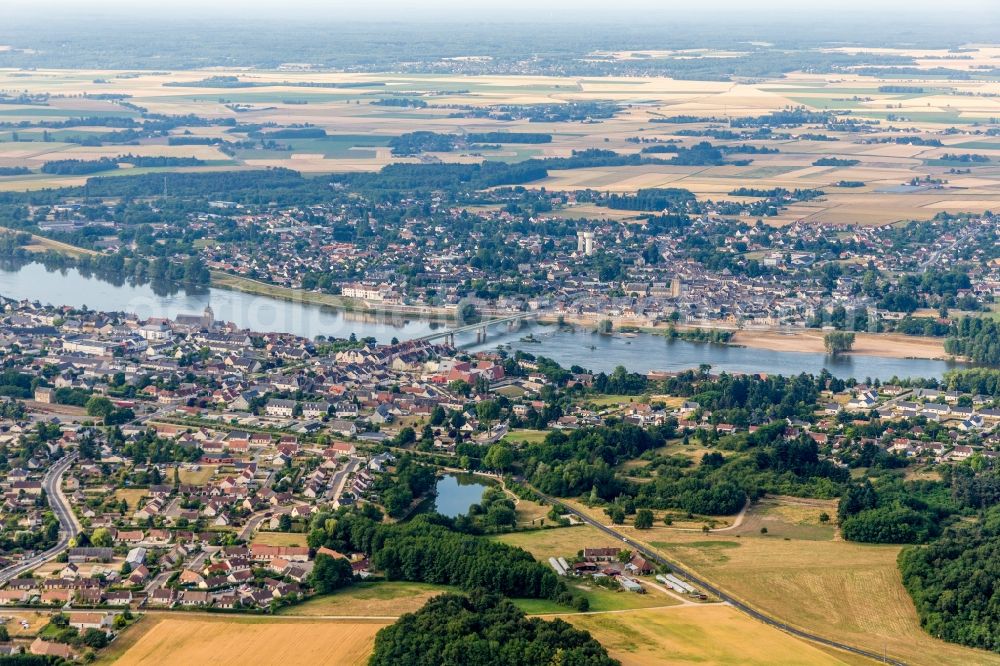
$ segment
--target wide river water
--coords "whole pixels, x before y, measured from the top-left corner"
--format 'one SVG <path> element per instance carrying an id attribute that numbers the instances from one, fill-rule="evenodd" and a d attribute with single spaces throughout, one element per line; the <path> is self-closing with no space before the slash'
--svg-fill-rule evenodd
<path id="1" fill-rule="evenodd" d="M 217 318 L 260 332 L 288 332 L 310 338 L 321 335 L 347 338 L 352 333 L 387 343 L 394 337 L 403 340 L 443 329 L 447 324 L 407 315 L 357 313 L 215 288 L 155 293 L 151 285 L 137 285 L 121 280 L 109 281 L 81 274 L 75 269 L 48 270 L 37 262 L 21 266 L 0 263 L 0 295 L 11 298 L 35 300 L 52 305 L 86 306 L 92 310 L 133 312 L 144 318 L 197 314 L 210 304 Z M 557 331 L 555 326 L 530 325 L 510 332 L 503 325 L 490 330 L 487 342 L 477 341 L 475 332 L 457 336 L 457 345 L 471 350 L 490 349 L 502 345 L 551 358 L 567 367 L 575 364 L 592 370 L 609 372 L 619 365 L 637 372 L 686 369 L 708 363 L 717 371 L 781 374 L 817 373 L 824 368 L 843 378 L 938 377 L 958 364 L 941 361 L 864 356 L 833 357 L 817 353 L 780 352 L 682 341 L 644 334 L 632 337 L 601 335 L 580 329 L 573 331 Z M 520 339 L 530 331 L 539 342 L 525 342 Z"/>

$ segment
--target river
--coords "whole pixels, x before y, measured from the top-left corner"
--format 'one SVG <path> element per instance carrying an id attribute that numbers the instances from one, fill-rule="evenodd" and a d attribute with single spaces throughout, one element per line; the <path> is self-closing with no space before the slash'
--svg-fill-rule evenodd
<path id="1" fill-rule="evenodd" d="M 0 264 L 0 295 L 17 299 L 37 300 L 44 304 L 80 307 L 85 305 L 92 310 L 131 312 L 143 318 L 154 317 L 174 318 L 179 314 L 199 314 L 210 304 L 217 320 L 234 322 L 241 327 L 263 332 L 286 332 L 310 338 L 320 335 L 347 338 L 353 332 L 359 337 L 371 336 L 387 344 L 392 338 L 407 339 L 424 335 L 446 326 L 446 324 L 403 315 L 348 312 L 324 306 L 289 301 L 218 288 L 175 289 L 168 293 L 149 284 L 139 285 L 127 280 L 108 281 L 93 275 L 84 276 L 75 268 L 49 270 L 37 262 L 21 266 L 8 262 Z"/>
<path id="2" fill-rule="evenodd" d="M 575 364 L 591 370 L 610 372 L 619 364 L 630 370 L 645 372 L 652 370 L 678 371 L 709 363 L 715 372 L 760 372 L 785 375 L 805 373 L 817 374 L 824 368 L 835 376 L 879 379 L 883 381 L 894 377 L 941 377 L 944 372 L 963 365 L 946 361 L 851 355 L 834 357 L 820 353 L 782 352 L 726 345 L 670 340 L 662 336 L 642 334 L 631 337 L 616 335 L 603 335 L 581 329 L 570 332 L 556 331 L 555 327 L 533 326 L 530 330 L 539 343 L 522 342 L 523 331 L 514 338 L 507 336 L 506 342 L 514 349 L 548 357 L 567 367 Z M 495 345 L 488 342 L 473 348 L 488 348 Z"/>
<path id="3" fill-rule="evenodd" d="M 442 329 L 446 324 L 408 315 L 359 313 L 216 288 L 168 291 L 123 280 L 108 281 L 73 269 L 48 270 L 37 262 L 23 265 L 0 263 L 0 295 L 10 298 L 36 300 L 49 305 L 87 306 L 92 310 L 133 312 L 142 317 L 175 317 L 179 314 L 197 314 L 210 304 L 217 320 L 232 321 L 239 326 L 262 332 L 289 332 L 300 336 L 373 337 L 381 343 L 417 337 Z M 591 370 L 610 372 L 619 364 L 632 371 L 679 370 L 709 364 L 716 371 L 780 374 L 817 373 L 824 368 L 842 378 L 938 377 L 958 364 L 943 361 L 863 356 L 834 357 L 816 353 L 783 352 L 673 340 L 645 334 L 632 337 L 600 335 L 585 330 L 557 331 L 555 326 L 529 325 L 518 331 L 492 330 L 484 343 L 471 332 L 456 337 L 458 346 L 472 350 L 487 350 L 502 345 L 551 358 L 565 366 L 577 365 Z M 529 331 L 541 342 L 533 343 L 520 340 Z"/>

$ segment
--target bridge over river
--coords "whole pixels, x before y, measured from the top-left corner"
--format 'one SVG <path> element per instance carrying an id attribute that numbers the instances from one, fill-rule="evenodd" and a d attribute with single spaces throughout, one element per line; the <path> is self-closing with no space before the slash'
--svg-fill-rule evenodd
<path id="1" fill-rule="evenodd" d="M 517 330 L 523 321 L 536 318 L 541 315 L 543 311 L 533 311 L 515 313 L 510 315 L 498 317 L 430 333 L 416 338 L 414 340 L 429 341 L 443 339 L 451 345 L 455 344 L 455 334 L 476 331 L 478 344 L 486 341 L 489 327 L 501 325 L 507 325 L 507 331 Z"/>

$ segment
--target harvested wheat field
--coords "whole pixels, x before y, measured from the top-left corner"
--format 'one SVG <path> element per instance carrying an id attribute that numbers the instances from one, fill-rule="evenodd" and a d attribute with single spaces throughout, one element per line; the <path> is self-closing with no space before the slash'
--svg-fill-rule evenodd
<path id="1" fill-rule="evenodd" d="M 867 660 L 837 652 L 829 652 L 750 618 L 730 606 L 722 605 L 690 606 L 599 615 L 577 615 L 564 618 L 579 628 L 588 630 L 624 666 L 646 666 L 666 664 L 705 664 L 716 666 L 731 664 L 769 666 L 785 665 L 822 666 L 871 663 Z"/>
<path id="2" fill-rule="evenodd" d="M 896 562 L 900 547 L 861 544 L 839 540 L 817 540 L 781 535 L 691 534 L 659 527 L 641 532 L 627 526 L 622 530 L 634 538 L 644 541 L 669 558 L 682 564 L 752 606 L 810 632 L 878 653 L 884 649 L 890 657 L 915 665 L 922 664 L 1000 664 L 1000 655 L 949 644 L 931 637 L 921 628 L 912 602 L 902 585 Z"/>
<path id="3" fill-rule="evenodd" d="M 284 666 L 346 666 L 365 663 L 372 649 L 375 634 L 385 623 L 352 623 L 303 621 L 285 622 L 272 620 L 262 621 L 207 621 L 203 618 L 162 619 L 143 635 L 114 663 L 124 666 L 188 666 L 192 664 L 212 664 L 216 666 L 243 666 L 280 663 Z"/>

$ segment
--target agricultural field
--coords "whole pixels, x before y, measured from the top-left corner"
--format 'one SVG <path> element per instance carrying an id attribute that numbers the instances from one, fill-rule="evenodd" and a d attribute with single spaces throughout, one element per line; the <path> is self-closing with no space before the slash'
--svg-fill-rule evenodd
<path id="1" fill-rule="evenodd" d="M 700 532 L 706 527 L 716 530 L 725 530 L 732 529 L 739 520 L 739 516 L 716 516 L 693 514 L 688 514 L 680 511 L 662 510 L 653 511 L 654 519 L 654 529 L 642 532 L 646 534 L 655 533 L 658 528 L 670 532 L 679 530 L 694 531 Z M 602 508 L 589 507 L 579 500 L 563 499 L 563 503 L 572 509 L 578 514 L 584 515 L 606 524 L 610 524 L 610 519 Z M 660 450 L 665 453 L 669 452 L 684 453 L 689 456 L 699 458 L 706 451 L 696 446 L 685 447 L 681 444 L 674 442 Z M 634 469 L 642 462 L 638 461 L 631 461 L 626 463 L 624 469 Z M 664 525 L 664 519 L 669 517 L 673 522 L 669 528 Z M 628 529 L 628 523 L 623 527 Z"/>
<path id="2" fill-rule="evenodd" d="M 24 91 L 32 103 L 8 103 L 0 111 L 0 122 L 66 121 L 66 125 L 46 130 L 0 126 L 0 167 L 27 167 L 31 173 L 0 177 L 0 191 L 84 184 L 87 176 L 41 173 L 41 166 L 54 160 L 116 158 L 123 167 L 105 174 L 283 167 L 311 174 L 377 170 L 390 163 L 423 161 L 472 162 L 570 156 L 575 151 L 597 148 L 632 155 L 651 144 L 691 145 L 704 139 L 723 146 L 748 145 L 771 152 L 743 155 L 750 163 L 711 166 L 645 165 L 550 170 L 548 177 L 530 184 L 551 189 L 625 192 L 654 187 L 682 187 L 704 199 L 725 200 L 736 187 L 822 189 L 825 196 L 791 205 L 767 221 L 778 226 L 801 220 L 834 223 L 880 224 L 903 219 L 929 219 L 942 210 L 979 212 L 1000 207 L 1000 140 L 985 131 L 1000 114 L 1000 84 L 985 79 L 949 80 L 913 77 L 904 81 L 854 75 L 831 76 L 801 73 L 754 83 L 683 81 L 664 78 L 564 78 L 541 76 L 485 76 L 263 71 L 202 71 L 160 72 L 70 71 L 42 69 L 30 72 L 0 71 L 0 89 Z M 394 155 L 389 143 L 405 132 L 426 131 L 458 135 L 497 131 L 551 133 L 551 143 L 486 145 L 420 155 Z M 613 103 L 621 106 L 615 116 L 585 122 L 494 118 L 451 112 L 451 108 L 480 109 L 502 105 L 566 104 L 571 103 Z M 741 120 L 795 107 L 839 113 L 860 125 L 830 129 L 820 123 L 792 126 L 786 131 L 740 139 L 711 136 Z M 86 124 L 86 119 L 141 117 L 138 109 L 168 115 L 192 114 L 205 121 L 123 144 L 102 140 L 111 128 Z M 129 168 L 127 155 L 200 159 L 200 166 Z M 563 213 L 627 220 L 635 215 L 582 203 L 568 207 Z M 251 129 L 272 123 L 277 127 L 306 126 L 326 133 L 320 136 L 269 136 Z M 959 63 L 994 63 L 996 49 L 980 48 Z M 844 160 L 832 165 L 815 165 L 819 157 Z M 956 154 L 976 154 L 976 162 L 955 160 Z M 920 63 L 941 63 L 935 53 Z M 414 106 L 382 105 L 382 99 Z"/>
<path id="3" fill-rule="evenodd" d="M 790 520 L 780 520 L 772 512 L 768 534 L 715 533 L 695 534 L 657 527 L 644 533 L 629 529 L 625 530 L 644 540 L 667 557 L 712 580 L 723 589 L 751 605 L 809 631 L 877 652 L 885 649 L 888 655 L 912 664 L 1000 664 L 1000 656 L 935 640 L 921 629 L 912 602 L 903 587 L 896 564 L 899 546 L 878 546 L 817 538 L 816 533 L 804 532 L 798 516 L 790 515 Z"/>
<path id="4" fill-rule="evenodd" d="M 580 628 L 588 631 L 606 647 L 610 655 L 626 666 L 647 666 L 655 664 L 689 664 L 774 666 L 779 665 L 828 666 L 872 663 L 866 660 L 836 651 L 827 651 L 749 618 L 730 606 L 713 604 L 709 605 L 689 605 L 667 609 L 645 610 L 616 614 L 565 616 L 565 620 Z"/>
<path id="5" fill-rule="evenodd" d="M 820 521 L 820 514 L 836 515 L 836 502 L 770 496 L 747 511 L 743 518 L 720 523 L 716 531 L 702 533 L 701 524 L 677 522 L 669 528 L 659 521 L 651 530 L 637 530 L 629 525 L 618 527 L 622 532 L 707 579 L 752 606 L 819 635 L 879 652 L 912 664 L 1000 664 L 999 656 L 935 640 L 921 629 L 912 603 L 902 585 L 896 563 L 900 546 L 869 545 L 842 541 L 833 525 Z M 617 616 L 595 615 L 573 619 L 590 630 L 625 664 L 654 663 L 646 653 L 649 638 L 636 622 Z M 540 559 L 571 553 L 586 546 L 618 545 L 589 526 L 510 534 L 495 538 L 524 548 Z M 725 652 L 742 643 L 720 640 L 700 642 L 698 649 L 718 650 L 713 654 L 698 652 L 678 660 L 719 664 L 732 663 L 810 663 L 779 656 L 768 662 L 763 655 L 745 654 L 746 662 Z M 677 649 L 687 631 L 705 635 L 716 629 L 693 618 L 675 630 L 657 620 L 652 635 L 676 635 L 670 649 Z M 839 653 L 829 653 L 816 649 L 816 663 L 862 663 Z M 683 616 L 689 606 L 661 611 L 641 611 L 633 604 L 632 611 L 674 618 Z M 749 623 L 743 630 L 771 632 L 766 627 L 737 613 L 739 623 Z M 804 648 L 798 640 L 788 637 L 790 650 Z M 600 610 L 616 610 L 613 600 Z"/>
<path id="6" fill-rule="evenodd" d="M 75 257 L 86 255 L 94 255 L 98 252 L 84 248 L 82 248 L 34 234 L 32 234 L 32 239 L 30 244 L 25 246 L 25 249 L 31 252 L 42 252 L 53 251 L 70 256 Z M 64 405 L 48 405 L 52 408 L 56 407 L 74 409 L 72 406 Z M 87 413 L 82 409 L 78 409 L 78 414 L 84 415 Z M 5 230 L 4 233 L 10 233 Z"/>
<path id="7" fill-rule="evenodd" d="M 115 645 L 104 659 L 104 663 L 114 663 L 120 666 L 165 665 L 183 666 L 199 663 L 240 666 L 251 663 L 280 663 L 295 666 L 333 665 L 340 666 L 365 664 L 372 648 L 375 633 L 388 622 L 317 622 L 306 620 L 281 621 L 273 618 L 262 620 L 204 617 L 181 618 L 157 616 L 145 618 L 122 637 L 126 642 L 125 651 L 115 654 Z M 133 630 L 137 636 L 129 640 Z"/>

